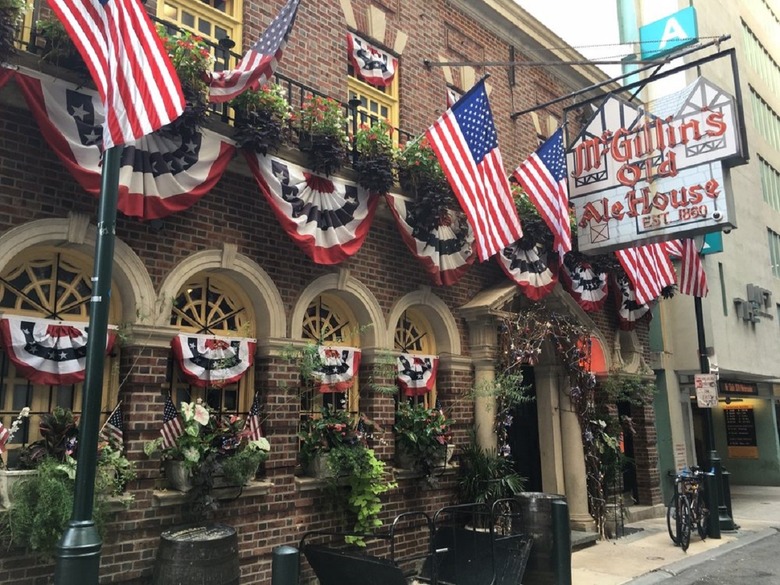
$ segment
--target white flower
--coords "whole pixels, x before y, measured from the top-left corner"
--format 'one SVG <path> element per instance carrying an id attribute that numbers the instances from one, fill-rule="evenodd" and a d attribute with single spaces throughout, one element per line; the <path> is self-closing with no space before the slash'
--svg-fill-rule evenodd
<path id="1" fill-rule="evenodd" d="M 182 451 L 182 456 L 183 454 L 185 460 L 193 462 L 198 462 L 200 458 L 200 454 L 196 448 L 192 447 L 188 447 Z"/>
<path id="2" fill-rule="evenodd" d="M 267 452 L 271 451 L 270 450 L 270 443 L 264 436 L 256 440 L 249 441 L 248 445 L 250 449 L 255 449 Z"/>
<path id="3" fill-rule="evenodd" d="M 194 407 L 195 407 L 194 403 L 190 403 L 182 402 L 181 405 L 181 412 L 183 420 L 186 422 L 190 421 L 193 417 L 194 413 Z"/>
<path id="4" fill-rule="evenodd" d="M 204 407 L 200 404 L 196 404 L 194 411 L 194 417 L 195 421 L 204 426 L 208 424 L 209 420 L 209 411 Z"/>
<path id="5" fill-rule="evenodd" d="M 19 417 L 24 418 L 26 418 L 30 416 L 31 411 L 30 407 L 24 407 L 21 411 L 19 415 Z"/>

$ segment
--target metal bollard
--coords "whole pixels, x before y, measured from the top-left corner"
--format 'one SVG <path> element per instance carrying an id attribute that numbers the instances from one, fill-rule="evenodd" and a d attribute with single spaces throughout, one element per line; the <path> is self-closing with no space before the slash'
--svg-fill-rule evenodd
<path id="1" fill-rule="evenodd" d="M 553 548 L 552 555 L 553 559 L 554 585 L 572 585 L 571 558 L 571 533 L 568 504 L 565 500 L 564 499 L 551 501 L 551 515 L 553 534 Z"/>
<path id="2" fill-rule="evenodd" d="M 708 535 L 711 539 L 721 539 L 721 532 L 719 518 L 719 493 L 716 475 L 712 472 L 705 473 L 705 491 L 707 502 L 707 506 L 709 510 Z"/>
<path id="3" fill-rule="evenodd" d="M 284 545 L 273 548 L 272 553 L 272 570 L 271 585 L 298 585 L 299 581 L 299 569 L 300 553 L 298 549 L 292 546 Z"/>

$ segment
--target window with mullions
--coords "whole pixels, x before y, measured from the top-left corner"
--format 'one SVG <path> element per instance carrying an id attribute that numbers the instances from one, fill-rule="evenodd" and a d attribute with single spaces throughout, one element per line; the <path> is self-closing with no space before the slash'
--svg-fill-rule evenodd
<path id="1" fill-rule="evenodd" d="M 365 83 L 356 77 L 352 66 L 350 64 L 348 74 L 348 88 L 350 100 L 359 100 L 358 110 L 358 124 L 366 123 L 370 125 L 374 121 L 381 119 L 387 120 L 393 128 L 398 128 L 399 122 L 398 87 L 398 71 L 391 84 L 385 87 L 378 87 Z M 350 110 L 349 127 L 352 128 L 353 112 Z M 393 133 L 393 137 L 396 141 L 399 133 Z"/>
<path id="2" fill-rule="evenodd" d="M 249 304 L 230 283 L 213 275 L 201 275 L 187 282 L 174 300 L 170 320 L 171 325 L 177 327 L 184 333 L 192 333 L 225 337 L 251 337 L 253 333 L 250 314 L 246 308 Z M 236 382 L 222 385 L 218 384 L 205 388 L 195 387 L 185 380 L 179 367 L 171 356 L 171 384 L 170 388 L 173 401 L 177 406 L 181 403 L 201 399 L 217 412 L 238 414 L 248 411 L 253 397 L 253 372 L 251 368 Z"/>
<path id="3" fill-rule="evenodd" d="M 359 347 L 359 335 L 355 326 L 356 320 L 344 303 L 328 295 L 321 295 L 310 304 L 304 317 L 303 328 L 303 339 L 326 345 Z M 359 405 L 358 381 L 356 376 L 352 388 L 347 393 L 321 393 L 312 385 L 306 385 L 301 391 L 301 418 L 317 417 L 324 406 L 339 409 L 346 409 L 357 414 Z"/>
<path id="4" fill-rule="evenodd" d="M 157 16 L 162 19 L 216 43 L 225 38 L 231 39 L 239 50 L 242 46 L 242 28 L 241 23 L 243 0 L 163 0 L 157 3 Z M 221 68 L 224 55 L 217 55 L 216 70 Z"/>
<path id="5" fill-rule="evenodd" d="M 91 275 L 92 260 L 73 252 L 52 248 L 37 248 L 24 253 L 0 275 L 0 312 L 6 314 L 87 324 L 89 319 L 88 310 L 92 294 Z M 19 374 L 4 350 L 0 347 L 0 423 L 9 428 L 24 406 L 31 408 L 31 417 L 27 419 L 9 444 L 9 449 L 40 439 L 37 417 L 58 406 L 72 410 L 78 414 L 82 399 L 82 384 L 52 385 L 34 384 Z M 107 357 L 104 366 L 102 411 L 107 414 L 115 407 L 118 385 L 117 350 Z M 121 300 L 116 292 L 112 298 L 109 320 L 116 323 Z"/>
<path id="6" fill-rule="evenodd" d="M 431 332 L 431 327 L 421 313 L 413 309 L 407 309 L 402 315 L 396 326 L 394 337 L 394 349 L 399 352 L 413 354 L 432 355 L 436 354 L 435 341 Z M 427 408 L 434 408 L 436 404 L 436 385 L 428 394 L 407 397 L 410 403 L 422 403 Z"/>

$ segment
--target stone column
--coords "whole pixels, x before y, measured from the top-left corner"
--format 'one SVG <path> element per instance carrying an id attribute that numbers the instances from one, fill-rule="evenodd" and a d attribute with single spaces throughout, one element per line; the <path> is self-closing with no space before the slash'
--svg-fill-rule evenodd
<path id="1" fill-rule="evenodd" d="M 491 386 L 495 378 L 495 366 L 497 339 L 496 324 L 493 316 L 483 316 L 469 321 L 469 330 L 472 360 L 474 367 L 474 381 L 476 392 L 474 411 L 477 444 L 484 449 L 496 450 L 497 438 L 494 427 L 496 408 L 496 397 L 491 391 Z"/>
<path id="2" fill-rule="evenodd" d="M 544 365 L 534 366 L 534 375 L 536 391 L 537 414 L 542 478 L 542 490 L 547 493 L 564 494 L 565 490 L 563 454 L 561 439 L 561 423 L 557 379 L 558 370 L 555 366 Z"/>
<path id="3" fill-rule="evenodd" d="M 560 419 L 565 485 L 565 493 L 568 503 L 572 528 L 579 530 L 595 530 L 595 524 L 589 512 L 588 504 L 586 470 L 580 425 L 578 418 L 573 409 L 568 392 L 568 384 L 560 383 L 558 389 L 558 393 L 560 408 Z"/>

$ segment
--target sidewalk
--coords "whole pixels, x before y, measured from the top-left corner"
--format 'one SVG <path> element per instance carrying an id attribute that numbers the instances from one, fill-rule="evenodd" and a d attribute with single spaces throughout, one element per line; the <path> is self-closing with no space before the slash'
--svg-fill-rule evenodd
<path id="1" fill-rule="evenodd" d="M 731 486 L 734 521 L 740 528 L 733 532 L 723 532 L 721 540 L 709 539 L 703 541 L 693 534 L 687 553 L 674 546 L 668 535 L 665 517 L 626 524 L 627 528 L 640 530 L 621 538 L 609 541 L 599 541 L 593 546 L 572 553 L 572 585 L 618 585 L 636 580 L 634 585 L 648 585 L 658 583 L 692 565 L 705 561 L 734 548 L 764 538 L 780 530 L 780 487 L 754 486 Z"/>

